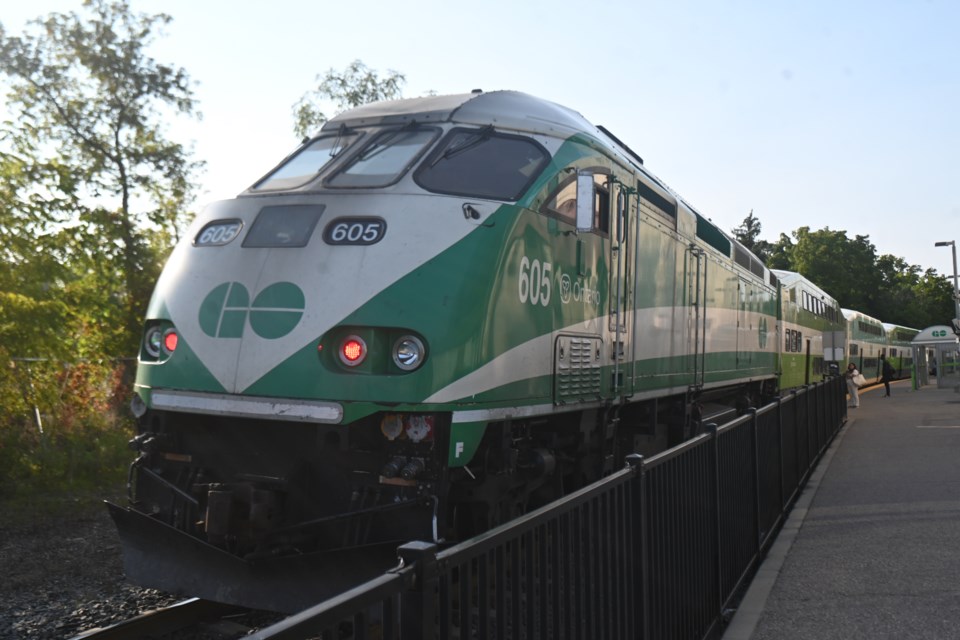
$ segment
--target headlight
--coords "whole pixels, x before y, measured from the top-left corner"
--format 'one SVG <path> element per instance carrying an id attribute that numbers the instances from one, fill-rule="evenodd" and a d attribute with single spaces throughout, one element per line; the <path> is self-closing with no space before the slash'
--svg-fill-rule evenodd
<path id="1" fill-rule="evenodd" d="M 406 335 L 399 338 L 394 344 L 392 354 L 394 363 L 401 369 L 405 371 L 411 371 L 417 369 L 423 362 L 425 355 L 425 348 L 423 342 L 415 336 Z"/>
<path id="2" fill-rule="evenodd" d="M 163 339 L 163 330 L 159 327 L 156 326 L 151 328 L 146 332 L 144 340 L 144 348 L 147 354 L 153 358 L 158 358 L 160 354 L 160 350 Z"/>

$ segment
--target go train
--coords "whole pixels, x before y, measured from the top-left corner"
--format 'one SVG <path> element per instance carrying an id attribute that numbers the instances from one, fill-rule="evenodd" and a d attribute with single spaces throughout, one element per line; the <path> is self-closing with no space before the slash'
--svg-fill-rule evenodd
<path id="1" fill-rule="evenodd" d="M 597 480 L 621 466 L 627 452 L 658 452 L 695 434 L 708 413 L 742 410 L 826 372 L 815 336 L 842 324 L 838 307 L 791 305 L 783 280 L 655 177 L 634 151 L 572 110 L 522 93 L 502 91 L 381 102 L 342 113 L 240 196 L 207 206 L 169 259 L 149 304 L 132 405 L 138 421 L 127 506 L 109 505 L 123 544 L 125 573 L 134 582 L 179 593 L 277 611 L 296 611 L 393 565 L 397 543 L 410 540 L 457 541 Z"/>
<path id="2" fill-rule="evenodd" d="M 771 271 L 781 284 L 780 330 L 782 343 L 779 367 L 780 388 L 786 389 L 822 380 L 824 376 L 840 373 L 847 363 L 853 363 L 870 384 L 879 382 L 882 374 L 881 356 L 887 358 L 894 370 L 896 378 L 909 377 L 913 370 L 911 341 L 920 331 L 916 329 L 885 323 L 858 311 L 843 309 L 835 299 L 800 274 L 775 269 Z"/>

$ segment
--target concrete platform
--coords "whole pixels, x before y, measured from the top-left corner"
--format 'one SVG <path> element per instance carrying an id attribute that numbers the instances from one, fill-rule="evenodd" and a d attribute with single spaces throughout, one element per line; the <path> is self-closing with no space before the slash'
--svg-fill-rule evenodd
<path id="1" fill-rule="evenodd" d="M 960 393 L 929 386 L 911 392 L 909 380 L 892 384 L 892 396 L 883 398 L 883 386 L 861 391 L 859 409 L 848 408 L 848 421 L 817 467 L 726 631 L 722 640 L 857 639 L 960 639 Z"/>

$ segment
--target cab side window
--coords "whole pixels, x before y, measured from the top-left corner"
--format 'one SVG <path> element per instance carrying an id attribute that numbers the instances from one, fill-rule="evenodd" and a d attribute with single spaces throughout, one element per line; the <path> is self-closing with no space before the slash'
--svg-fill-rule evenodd
<path id="1" fill-rule="evenodd" d="M 573 173 L 562 181 L 558 187 L 546 200 L 540 210 L 542 214 L 558 218 L 572 225 L 576 225 L 577 199 L 576 173 Z M 603 235 L 609 235 L 610 229 L 610 199 L 608 185 L 609 176 L 601 173 L 594 173 L 594 230 Z"/>
<path id="2" fill-rule="evenodd" d="M 609 190 L 607 187 L 607 176 L 598 174 L 594 176 L 595 189 L 594 196 L 594 226 L 596 231 L 603 235 L 609 235 L 610 227 L 610 199 Z"/>
<path id="3" fill-rule="evenodd" d="M 576 211 L 577 207 L 576 192 L 576 174 L 567 177 L 560 186 L 551 196 L 547 198 L 540 211 L 541 213 L 559 218 L 564 221 L 574 225 L 576 224 Z"/>

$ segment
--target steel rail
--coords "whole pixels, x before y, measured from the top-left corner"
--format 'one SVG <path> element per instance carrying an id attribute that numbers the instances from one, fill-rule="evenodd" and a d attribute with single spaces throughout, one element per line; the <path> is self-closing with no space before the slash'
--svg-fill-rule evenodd
<path id="1" fill-rule="evenodd" d="M 70 640 L 129 640 L 160 635 L 188 627 L 199 623 L 217 619 L 230 614 L 247 610 L 239 607 L 196 598 L 192 598 L 166 607 L 150 611 L 106 627 L 92 629 L 75 636 Z"/>

